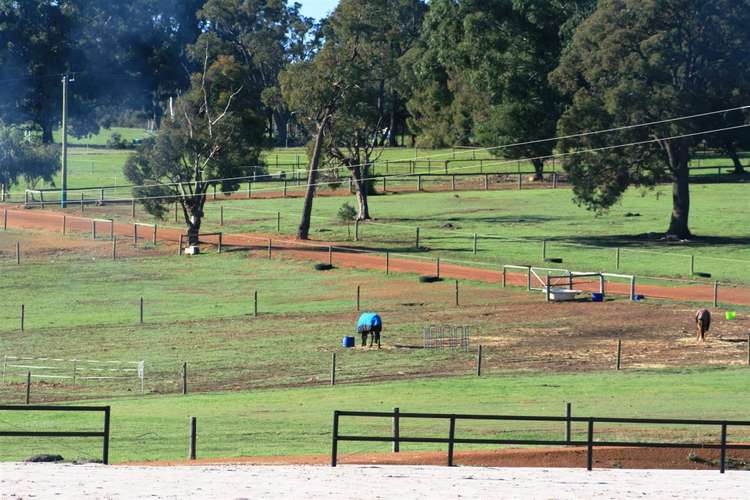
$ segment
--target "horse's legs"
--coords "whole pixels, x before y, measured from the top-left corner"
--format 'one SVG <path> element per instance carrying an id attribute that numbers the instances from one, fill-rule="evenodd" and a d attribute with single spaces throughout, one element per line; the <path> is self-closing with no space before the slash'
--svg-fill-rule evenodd
<path id="1" fill-rule="evenodd" d="M 362 338 L 362 342 L 361 346 L 364 347 L 366 347 L 367 341 L 367 332 L 362 332 L 361 334 Z"/>

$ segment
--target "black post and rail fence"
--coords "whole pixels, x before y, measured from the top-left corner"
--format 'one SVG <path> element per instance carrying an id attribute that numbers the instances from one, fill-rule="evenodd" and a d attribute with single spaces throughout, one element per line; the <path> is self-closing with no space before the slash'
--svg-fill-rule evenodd
<path id="1" fill-rule="evenodd" d="M 454 449 L 457 444 L 482 445 L 557 446 L 577 446 L 586 448 L 587 469 L 592 471 L 594 451 L 596 447 L 707 449 L 720 450 L 719 468 L 721 473 L 725 473 L 727 461 L 726 456 L 728 450 L 750 450 L 750 444 L 728 443 L 727 438 L 727 430 L 731 427 L 750 427 L 750 421 L 701 420 L 689 419 L 613 418 L 589 417 L 574 417 L 570 415 L 570 409 L 566 406 L 566 416 L 490 415 L 461 414 L 418 413 L 404 412 L 396 409 L 392 412 L 372 412 L 335 410 L 333 416 L 331 466 L 336 467 L 338 460 L 338 451 L 339 441 L 392 443 L 394 450 L 399 450 L 402 443 L 418 443 L 447 444 L 447 464 L 451 467 L 454 463 Z M 694 426 L 716 426 L 720 437 L 719 443 L 599 440 L 595 440 L 595 424 L 630 424 L 653 425 Z M 564 425 L 565 432 L 564 439 L 509 439 L 467 438 L 457 437 L 456 424 L 462 421 L 467 422 L 485 421 L 508 422 L 558 422 Z M 379 418 L 386 418 L 396 422 L 392 436 L 374 436 L 346 435 L 338 433 L 342 417 Z M 404 419 L 438 420 L 449 421 L 449 432 L 447 437 L 430 437 L 404 436 L 398 424 Z M 586 424 L 586 440 L 571 439 L 570 428 L 572 423 Z"/>
<path id="2" fill-rule="evenodd" d="M 0 437 L 33 437 L 37 438 L 41 437 L 62 438 L 91 438 L 102 437 L 102 463 L 109 464 L 110 419 L 111 410 L 110 406 L 64 406 L 42 405 L 0 405 L 0 412 L 11 411 L 34 412 L 44 411 L 45 412 L 99 412 L 103 413 L 103 427 L 102 431 L 51 431 L 5 430 L 0 427 Z"/>

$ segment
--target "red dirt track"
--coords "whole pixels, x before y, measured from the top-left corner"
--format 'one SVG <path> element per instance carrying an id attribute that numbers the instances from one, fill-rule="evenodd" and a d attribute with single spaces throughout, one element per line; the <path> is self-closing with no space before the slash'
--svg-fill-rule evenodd
<path id="1" fill-rule="evenodd" d="M 695 469 L 702 470 L 717 469 L 718 451 L 701 449 L 651 448 L 638 449 L 613 447 L 596 447 L 593 454 L 593 468 L 656 469 Z M 541 467 L 586 468 L 586 448 L 520 448 L 477 451 L 457 451 L 453 459 L 458 466 L 496 467 Z M 330 465 L 330 455 L 309 455 L 305 456 L 275 456 L 201 459 L 193 461 L 162 461 L 129 463 L 121 465 L 135 465 L 158 466 L 231 464 L 258 465 Z M 391 453 L 375 453 L 339 454 L 338 464 L 419 465 L 446 465 L 446 452 L 402 452 L 397 454 Z M 750 454 L 747 450 L 734 450 L 728 453 L 728 459 L 748 461 Z M 689 458 L 692 453 L 694 460 Z"/>
<path id="2" fill-rule="evenodd" d="M 225 234 L 222 241 L 225 246 L 243 247 L 266 252 L 269 239 L 272 240 L 273 253 L 279 252 L 294 258 L 313 261 L 327 261 L 329 242 L 310 242 L 280 238 L 276 235 L 252 234 Z M 8 208 L 8 228 L 62 232 L 63 214 L 59 212 Z M 637 285 L 636 292 L 650 298 L 709 303 L 713 301 L 713 286 L 696 284 L 689 286 L 666 287 L 654 285 Z M 334 264 L 339 267 L 375 270 L 385 270 L 385 255 L 354 248 L 334 246 Z M 440 277 L 492 283 L 501 283 L 501 270 L 490 270 L 453 264 L 441 263 Z M 435 275 L 435 263 L 431 257 L 422 261 L 390 256 L 389 263 L 389 272 L 428 275 Z M 721 287 L 719 301 L 739 305 L 750 306 L 750 288 Z M 66 215 L 68 232 L 90 232 L 92 219 L 73 215 Z M 157 233 L 157 241 L 178 243 L 181 232 L 179 229 L 159 227 Z M 133 225 L 126 223 L 114 223 L 114 236 L 132 238 Z M 606 293 L 628 296 L 630 292 L 628 284 L 608 283 Z M 527 278 L 524 273 L 508 273 L 506 279 L 508 284 L 525 287 Z M 101 222 L 96 226 L 100 234 L 109 234 L 109 224 Z M 151 235 L 145 228 L 139 238 L 148 239 Z"/>

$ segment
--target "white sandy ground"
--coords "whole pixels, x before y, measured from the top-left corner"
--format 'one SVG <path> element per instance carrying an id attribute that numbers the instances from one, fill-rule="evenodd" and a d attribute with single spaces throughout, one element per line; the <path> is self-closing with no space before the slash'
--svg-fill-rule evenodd
<path id="1" fill-rule="evenodd" d="M 296 499 L 314 498 L 335 499 L 495 499 L 499 498 L 538 499 L 640 498 L 677 499 L 744 499 L 750 497 L 750 472 L 730 471 L 721 476 L 718 471 L 628 470 L 609 470 L 498 468 L 416 466 L 360 466 L 346 465 L 335 468 L 319 466 L 248 466 L 244 465 L 151 467 L 1 463 L 0 468 L 0 499 L 56 498 L 171 499 L 260 499 L 273 498 Z"/>

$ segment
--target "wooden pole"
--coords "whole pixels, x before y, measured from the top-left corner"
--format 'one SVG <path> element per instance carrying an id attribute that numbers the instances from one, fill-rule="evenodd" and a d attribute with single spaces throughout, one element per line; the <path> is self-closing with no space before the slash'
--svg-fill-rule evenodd
<path id="1" fill-rule="evenodd" d="M 134 199 L 132 200 L 131 201 L 131 218 L 135 219 L 136 215 L 136 208 L 135 199 Z"/>
<path id="2" fill-rule="evenodd" d="M 389 259 L 390 261 L 389 255 L 389 251 L 386 251 L 385 258 L 385 271 L 387 276 L 389 273 Z"/>
<path id="3" fill-rule="evenodd" d="M 20 245 L 20 241 L 17 241 L 16 244 L 16 264 L 19 265 L 20 265 L 21 257 Z"/>
<path id="4" fill-rule="evenodd" d="M 328 262 L 329 266 L 333 266 L 333 250 L 332 246 L 329 246 L 328 249 Z"/>
<path id="5" fill-rule="evenodd" d="M 550 298 L 551 293 L 550 280 L 550 274 L 551 273 L 547 272 L 547 276 L 545 289 L 546 301 L 549 302 L 551 301 L 551 296 Z"/>
<path id="6" fill-rule="evenodd" d="M 567 401 L 566 406 L 566 410 L 565 415 L 566 419 L 565 426 L 565 441 L 568 446 L 571 442 L 571 427 L 572 407 L 571 403 Z"/>
<path id="7" fill-rule="evenodd" d="M 92 219 L 91 222 L 91 235 L 93 240 L 97 239 L 96 238 L 96 221 Z"/>
<path id="8" fill-rule="evenodd" d="M 197 430 L 197 426 L 196 417 L 192 416 L 190 419 L 190 430 L 189 453 L 189 460 L 196 460 L 196 450 Z"/>
<path id="9" fill-rule="evenodd" d="M 455 306 L 458 307 L 459 307 L 459 284 L 458 280 L 455 280 Z"/>
<path id="10" fill-rule="evenodd" d="M 356 290 L 356 310 L 359 311 L 360 311 L 360 294 L 361 292 L 360 285 L 357 285 Z"/>
<path id="11" fill-rule="evenodd" d="M 220 207 L 220 226 L 224 227 L 224 207 L 222 204 Z"/>
<path id="12" fill-rule="evenodd" d="M 440 259 L 438 256 L 436 259 L 436 276 L 439 280 L 440 276 Z"/>
<path id="13" fill-rule="evenodd" d="M 360 222 L 358 218 L 356 221 L 355 219 L 355 226 L 354 241 L 359 241 L 359 224 Z"/>
<path id="14" fill-rule="evenodd" d="M 178 255 L 182 256 L 183 242 L 183 235 L 181 234 L 180 233 L 179 238 Z"/>
<path id="15" fill-rule="evenodd" d="M 219 232 L 221 233 L 218 233 L 218 253 L 222 253 L 223 247 L 223 233 Z"/>
<path id="16" fill-rule="evenodd" d="M 26 391 L 25 404 L 28 405 L 30 404 L 30 400 L 31 380 L 31 373 L 29 370 L 27 373 Z"/>
<path id="17" fill-rule="evenodd" d="M 254 291 L 253 308 L 253 316 L 258 316 L 258 291 L 256 290 Z"/>
<path id="18" fill-rule="evenodd" d="M 80 211 L 82 215 L 84 212 L 84 194 L 82 191 L 80 198 Z"/>
<path id="19" fill-rule="evenodd" d="M 331 386 L 335 386 L 336 380 L 336 353 L 332 351 L 331 362 L 330 383 Z"/>
<path id="20" fill-rule="evenodd" d="M 477 233 L 474 233 L 473 236 L 473 254 L 477 254 L 478 238 L 478 237 Z"/>
<path id="21" fill-rule="evenodd" d="M 620 371 L 621 367 L 621 361 L 622 343 L 621 339 L 618 339 L 617 345 L 616 360 L 616 370 Z"/>
<path id="22" fill-rule="evenodd" d="M 546 258 L 547 252 L 547 243 L 546 239 L 544 240 L 542 240 L 542 258 L 543 262 Z"/>
<path id="23" fill-rule="evenodd" d="M 20 328 L 21 332 L 24 332 L 25 328 L 25 305 L 21 303 L 20 312 Z"/>
<path id="24" fill-rule="evenodd" d="M 113 237 L 112 242 L 112 259 L 113 261 L 116 260 L 117 245 L 117 241 L 116 238 Z"/>
<path id="25" fill-rule="evenodd" d="M 478 377 L 481 376 L 482 362 L 482 346 L 481 343 L 478 347 L 477 357 L 476 362 L 476 374 Z"/>
<path id="26" fill-rule="evenodd" d="M 139 318 L 140 324 L 144 324 L 144 301 L 143 297 L 140 297 L 139 308 Z"/>
<path id="27" fill-rule="evenodd" d="M 271 259 L 272 257 L 272 240 L 270 239 L 268 239 L 267 255 L 268 259 Z"/>
<path id="28" fill-rule="evenodd" d="M 393 453 L 400 453 L 400 416 L 399 418 L 400 409 L 397 407 L 393 409 L 394 416 L 392 421 L 393 443 L 392 449 Z"/>
<path id="29" fill-rule="evenodd" d="M 690 274 L 691 276 L 695 274 L 695 256 L 691 254 L 690 259 L 691 259 L 690 264 Z"/>
<path id="30" fill-rule="evenodd" d="M 3 218 L 3 230 L 7 230 L 8 213 L 7 209 L 4 209 Z"/>
<path id="31" fill-rule="evenodd" d="M 186 395 L 188 391 L 187 380 L 187 362 L 183 362 L 182 367 L 182 395 Z"/>
<path id="32" fill-rule="evenodd" d="M 63 215 L 62 220 L 62 234 L 65 235 L 66 233 L 66 215 Z"/>
<path id="33" fill-rule="evenodd" d="M 619 247 L 617 248 L 616 249 L 616 269 L 619 270 L 620 268 L 620 257 L 621 251 Z"/>
<path id="34" fill-rule="evenodd" d="M 157 244 L 157 226 L 158 225 L 154 224 L 152 230 L 152 244 L 155 245 Z"/>
<path id="35" fill-rule="evenodd" d="M 635 301 L 635 293 L 636 289 L 635 280 L 635 276 L 634 274 L 631 278 L 630 289 L 630 299 L 631 301 Z"/>
<path id="36" fill-rule="evenodd" d="M 502 288 L 506 288 L 506 270 L 505 266 L 503 266 L 502 271 Z"/>
<path id="37" fill-rule="evenodd" d="M 276 225 L 277 229 L 277 233 L 281 233 L 281 213 L 279 212 L 277 212 Z"/>
<path id="38" fill-rule="evenodd" d="M 178 206 L 177 202 L 175 202 L 174 207 L 174 222 L 177 223 L 178 221 Z"/>
<path id="39" fill-rule="evenodd" d="M 416 229 L 416 237 L 415 248 L 418 249 L 420 248 L 420 229 L 418 226 Z"/>
<path id="40" fill-rule="evenodd" d="M 714 284 L 713 293 L 713 305 L 714 307 L 718 307 L 718 294 L 719 282 L 715 280 Z"/>

